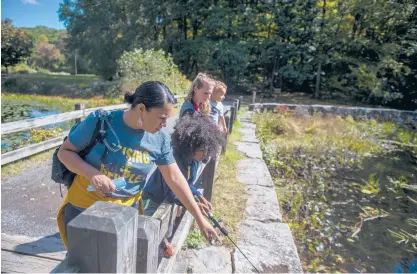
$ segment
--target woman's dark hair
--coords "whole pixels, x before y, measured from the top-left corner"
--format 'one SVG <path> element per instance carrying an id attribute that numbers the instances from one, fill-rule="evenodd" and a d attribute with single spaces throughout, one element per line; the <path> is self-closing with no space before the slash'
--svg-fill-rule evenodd
<path id="1" fill-rule="evenodd" d="M 204 151 L 204 157 L 206 161 L 210 157 L 215 157 L 219 150 L 225 145 L 226 141 L 224 134 L 219 130 L 213 120 L 209 117 L 200 113 L 194 113 L 194 114 L 186 115 L 181 118 L 174 127 L 174 131 L 171 137 L 173 150 L 175 157 L 179 157 L 191 161 L 194 155 L 198 151 Z"/>
<path id="2" fill-rule="evenodd" d="M 144 104 L 147 110 L 154 108 L 163 107 L 167 103 L 176 104 L 176 100 L 174 96 L 166 85 L 161 82 L 157 81 L 147 81 L 138 86 L 133 94 L 129 92 L 125 94 L 124 98 L 125 102 L 131 104 L 132 108 L 136 107 L 136 105 L 140 104 Z"/>

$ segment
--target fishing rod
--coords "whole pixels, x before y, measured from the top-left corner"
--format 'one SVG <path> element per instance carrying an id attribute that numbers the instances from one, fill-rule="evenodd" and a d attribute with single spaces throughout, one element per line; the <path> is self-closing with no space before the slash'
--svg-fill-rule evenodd
<path id="1" fill-rule="evenodd" d="M 220 225 L 219 221 L 215 218 L 211 212 L 208 212 L 208 217 L 213 223 L 215 228 L 217 227 L 223 235 L 227 237 L 232 243 L 240 252 L 245 258 L 252 266 L 256 271 L 257 273 L 261 273 L 260 272 L 249 259 L 242 251 L 233 240 L 229 237 L 228 232 L 225 228 Z"/>
<path id="2" fill-rule="evenodd" d="M 237 245 L 233 240 L 229 237 L 228 232 L 225 228 L 221 226 L 219 222 L 213 215 L 209 210 L 208 214 L 208 218 L 213 222 L 215 228 L 217 227 L 223 235 L 227 237 L 232 243 L 240 252 L 244 257 L 252 266 L 256 271 L 257 273 L 261 273 L 260 272 L 248 258 Z M 198 196 L 194 195 L 196 202 L 200 202 L 200 200 Z"/>

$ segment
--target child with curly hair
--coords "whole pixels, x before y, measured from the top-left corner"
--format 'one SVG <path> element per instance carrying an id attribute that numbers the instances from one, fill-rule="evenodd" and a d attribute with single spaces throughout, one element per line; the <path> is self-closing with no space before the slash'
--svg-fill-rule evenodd
<path id="1" fill-rule="evenodd" d="M 213 124 L 210 116 L 195 114 L 186 115 L 179 120 L 174 128 L 171 140 L 174 156 L 180 170 L 187 180 L 193 195 L 198 197 L 198 205 L 202 213 L 207 216 L 207 214 L 211 209 L 211 203 L 205 199 L 194 185 L 198 175 L 198 170 L 202 162 L 206 162 L 210 158 L 214 158 L 218 153 L 219 148 L 225 144 L 225 137 Z M 161 203 L 165 200 L 181 205 L 182 204 L 165 182 L 160 172 L 157 169 L 149 179 L 149 183 L 146 186 L 143 193 L 143 198 L 145 202 L 145 216 L 152 216 Z M 165 238 L 162 249 L 165 256 L 172 255 L 173 246 Z"/>

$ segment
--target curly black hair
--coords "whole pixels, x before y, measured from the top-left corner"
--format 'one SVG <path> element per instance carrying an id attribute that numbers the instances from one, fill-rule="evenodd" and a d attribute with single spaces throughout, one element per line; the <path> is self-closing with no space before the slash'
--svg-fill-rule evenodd
<path id="1" fill-rule="evenodd" d="M 195 153 L 199 151 L 204 151 L 204 160 L 207 160 L 209 157 L 214 158 L 222 147 L 226 144 L 226 139 L 223 133 L 219 130 L 214 122 L 210 117 L 197 112 L 196 113 L 182 116 L 175 126 L 171 138 L 175 157 L 180 157 L 188 161 L 191 161 Z"/>

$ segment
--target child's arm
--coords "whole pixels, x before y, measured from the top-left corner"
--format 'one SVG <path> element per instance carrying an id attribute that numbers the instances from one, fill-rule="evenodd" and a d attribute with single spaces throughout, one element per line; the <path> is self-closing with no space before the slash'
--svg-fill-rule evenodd
<path id="1" fill-rule="evenodd" d="M 226 134 L 228 131 L 225 120 L 224 115 L 221 115 L 219 119 L 220 119 L 221 124 L 223 128 L 223 130 Z"/>

